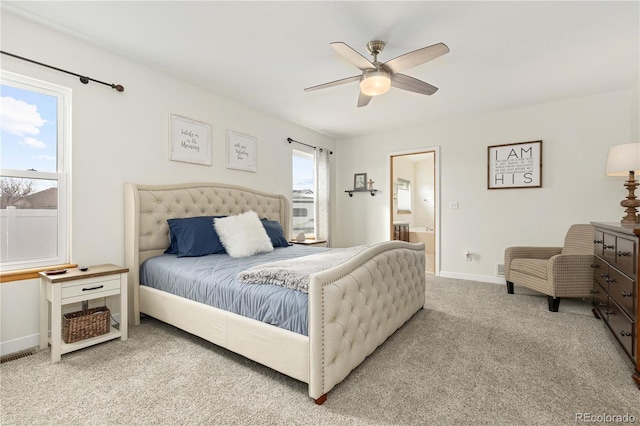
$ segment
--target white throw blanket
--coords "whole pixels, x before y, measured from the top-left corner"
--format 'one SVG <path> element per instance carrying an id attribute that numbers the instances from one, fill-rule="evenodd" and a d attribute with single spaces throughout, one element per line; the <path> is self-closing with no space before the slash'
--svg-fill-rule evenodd
<path id="1" fill-rule="evenodd" d="M 308 294 L 309 278 L 310 274 L 322 271 L 330 268 L 342 263 L 364 250 L 367 246 L 354 246 L 354 247 L 334 249 L 314 254 L 286 260 L 267 263 L 250 268 L 238 274 L 238 278 L 240 282 L 248 284 L 272 284 L 297 290 Z"/>

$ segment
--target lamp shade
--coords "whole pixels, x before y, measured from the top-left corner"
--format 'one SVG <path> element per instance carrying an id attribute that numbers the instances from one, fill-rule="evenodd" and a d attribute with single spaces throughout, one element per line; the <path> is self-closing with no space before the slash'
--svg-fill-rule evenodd
<path id="1" fill-rule="evenodd" d="M 636 173 L 640 173 L 640 143 L 628 143 L 630 144 L 625 144 L 614 146 L 609 149 L 606 168 L 606 175 L 611 176 L 628 176 L 630 171 Z"/>
<path id="2" fill-rule="evenodd" d="M 384 94 L 390 89 L 391 81 L 388 73 L 380 70 L 375 70 L 371 71 L 365 71 L 360 83 L 360 88 L 362 93 L 368 96 L 376 96 Z"/>

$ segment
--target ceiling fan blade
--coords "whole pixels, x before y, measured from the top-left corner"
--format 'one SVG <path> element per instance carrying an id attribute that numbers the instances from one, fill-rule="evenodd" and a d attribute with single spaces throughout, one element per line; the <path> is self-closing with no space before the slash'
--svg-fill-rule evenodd
<path id="1" fill-rule="evenodd" d="M 361 75 L 356 75 L 358 76 L 354 76 L 334 81 L 314 86 L 310 87 L 304 89 L 305 92 L 311 91 L 327 88 L 336 86 L 349 83 L 355 81 L 357 81 L 361 79 Z"/>
<path id="2" fill-rule="evenodd" d="M 362 107 L 367 106 L 372 98 L 371 96 L 366 95 L 361 92 L 360 92 L 357 105 L 358 107 Z"/>
<path id="3" fill-rule="evenodd" d="M 391 73 L 397 73 L 416 66 L 425 63 L 449 52 L 449 48 L 443 43 L 438 43 L 433 45 L 410 52 L 390 60 L 383 64 L 383 68 L 387 68 Z"/>
<path id="4" fill-rule="evenodd" d="M 397 88 L 413 92 L 426 95 L 431 95 L 436 92 L 438 88 L 430 84 L 425 82 L 403 74 L 393 74 L 391 77 L 391 85 Z"/>
<path id="5" fill-rule="evenodd" d="M 370 70 L 376 68 L 370 61 L 345 43 L 341 42 L 333 42 L 329 44 L 340 54 L 352 64 L 361 70 Z"/>

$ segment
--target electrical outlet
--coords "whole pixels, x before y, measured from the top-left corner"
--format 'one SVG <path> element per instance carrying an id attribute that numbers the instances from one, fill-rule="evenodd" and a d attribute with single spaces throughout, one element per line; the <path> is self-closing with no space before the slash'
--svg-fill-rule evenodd
<path id="1" fill-rule="evenodd" d="M 449 208 L 453 210 L 458 209 L 459 209 L 459 202 L 457 201 L 453 202 L 449 202 Z"/>
<path id="2" fill-rule="evenodd" d="M 467 250 L 465 253 L 465 260 L 468 261 L 472 261 L 472 256 L 471 252 Z"/>

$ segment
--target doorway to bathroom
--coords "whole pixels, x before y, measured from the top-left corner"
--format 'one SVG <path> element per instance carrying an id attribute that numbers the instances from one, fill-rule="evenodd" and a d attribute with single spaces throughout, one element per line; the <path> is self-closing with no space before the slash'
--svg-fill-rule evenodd
<path id="1" fill-rule="evenodd" d="M 389 154 L 390 174 L 390 239 L 412 242 L 423 242 L 425 246 L 426 273 L 437 274 L 439 269 L 438 242 L 439 218 L 438 212 L 439 186 L 438 178 L 439 162 L 438 147 Z"/>

